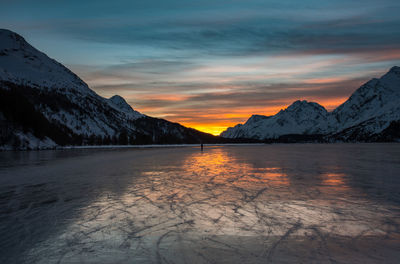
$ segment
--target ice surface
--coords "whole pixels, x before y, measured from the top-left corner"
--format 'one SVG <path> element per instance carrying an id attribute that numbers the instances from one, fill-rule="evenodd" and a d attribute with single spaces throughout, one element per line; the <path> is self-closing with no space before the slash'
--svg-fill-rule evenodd
<path id="1" fill-rule="evenodd" d="M 400 256 L 400 144 L 336 144 L 330 145 L 298 144 L 294 145 L 221 146 L 206 146 L 202 153 L 199 147 L 132 149 L 79 149 L 31 152 L 0 152 L 0 263 L 392 263 L 398 263 Z"/>

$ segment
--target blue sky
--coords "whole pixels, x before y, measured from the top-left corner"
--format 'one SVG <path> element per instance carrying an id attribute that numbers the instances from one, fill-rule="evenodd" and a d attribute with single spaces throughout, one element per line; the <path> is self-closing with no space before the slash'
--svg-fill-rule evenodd
<path id="1" fill-rule="evenodd" d="M 208 1 L 156 0 L 138 1 L 14 1 L 2 1 L 0 16 L 1 27 L 10 29 L 22 35 L 37 48 L 69 67 L 102 96 L 122 95 L 136 109 L 149 115 L 161 117 L 203 130 L 216 133 L 228 126 L 244 121 L 252 114 L 273 114 L 297 99 L 315 100 L 331 110 L 342 102 L 362 83 L 373 77 L 378 77 L 394 65 L 400 65 L 400 2 L 392 0 L 374 1 L 267 1 L 224 1 L 220 0 Z"/>

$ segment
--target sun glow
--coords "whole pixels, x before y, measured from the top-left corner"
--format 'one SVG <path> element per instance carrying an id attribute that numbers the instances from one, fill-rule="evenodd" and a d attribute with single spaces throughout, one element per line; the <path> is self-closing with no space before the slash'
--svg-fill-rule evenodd
<path id="1" fill-rule="evenodd" d="M 228 128 L 236 125 L 245 123 L 252 114 L 258 114 L 268 116 L 277 114 L 280 110 L 285 109 L 294 101 L 290 99 L 285 103 L 280 106 L 274 106 L 263 108 L 251 108 L 237 109 L 234 111 L 226 113 L 224 109 L 221 109 L 214 114 L 203 114 L 199 113 L 196 117 L 200 122 L 192 122 L 196 120 L 189 119 L 181 121 L 179 120 L 174 120 L 173 116 L 170 120 L 180 123 L 185 126 L 190 127 L 203 132 L 218 136 L 219 135 Z M 339 98 L 328 99 L 308 98 L 300 98 L 300 99 L 318 103 L 325 107 L 329 111 L 331 111 L 347 100 L 347 97 Z"/>
<path id="2" fill-rule="evenodd" d="M 222 132 L 228 128 L 228 127 L 236 125 L 237 124 L 231 123 L 233 124 L 229 123 L 230 124 L 225 123 L 215 124 L 216 123 L 208 124 L 198 124 L 182 123 L 182 125 L 190 127 L 203 132 L 211 134 L 217 136 L 221 134 L 221 132 Z"/>

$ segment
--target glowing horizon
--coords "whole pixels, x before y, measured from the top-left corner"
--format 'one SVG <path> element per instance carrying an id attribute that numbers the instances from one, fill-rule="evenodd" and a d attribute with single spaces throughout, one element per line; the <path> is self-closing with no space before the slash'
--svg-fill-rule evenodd
<path id="1" fill-rule="evenodd" d="M 286 109 L 292 102 L 288 104 L 280 107 L 267 108 L 263 110 L 258 110 L 254 113 L 247 113 L 221 114 L 226 118 L 233 118 L 236 120 L 241 120 L 243 121 L 233 122 L 228 120 L 224 121 L 215 122 L 193 123 L 189 121 L 182 121 L 176 120 L 166 117 L 158 116 L 164 118 L 170 121 L 179 123 L 187 127 L 193 128 L 202 132 L 208 133 L 217 136 L 228 128 L 234 126 L 238 124 L 242 124 L 247 121 L 250 116 L 255 114 L 268 116 L 277 114 L 281 110 Z M 317 101 L 312 100 L 302 99 L 311 102 L 315 102 L 321 105 L 330 112 L 347 100 L 347 98 L 339 98 L 334 100 L 327 100 L 323 101 L 323 104 Z M 214 118 L 210 118 L 211 120 Z"/>

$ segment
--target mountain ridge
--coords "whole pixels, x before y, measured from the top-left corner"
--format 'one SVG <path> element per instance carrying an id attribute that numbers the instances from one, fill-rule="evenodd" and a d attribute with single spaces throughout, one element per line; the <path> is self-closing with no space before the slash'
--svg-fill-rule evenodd
<path id="1" fill-rule="evenodd" d="M 385 74 L 380 78 L 374 78 L 364 84 L 353 93 L 346 101 L 331 112 L 327 111 L 317 103 L 297 100 L 286 108 L 281 110 L 277 114 L 270 116 L 257 115 L 256 121 L 251 117 L 243 124 L 239 124 L 226 130 L 221 133 L 221 137 L 232 138 L 251 138 L 261 140 L 272 140 L 291 135 L 302 135 L 304 136 L 319 135 L 318 140 L 327 142 L 342 141 L 396 141 L 400 139 L 392 133 L 386 134 L 385 129 L 395 126 L 400 120 L 400 67 L 394 66 Z M 305 109 L 309 110 L 306 115 L 298 116 L 294 115 L 293 112 L 299 112 Z M 289 128 L 294 121 L 298 122 L 295 127 Z"/>
<path id="2" fill-rule="evenodd" d="M 328 126 L 328 113 L 326 109 L 317 103 L 304 100 L 297 100 L 285 109 L 280 110 L 277 114 L 270 116 L 254 115 L 246 121 L 246 123 L 242 125 L 240 124 L 221 133 L 221 136 L 229 138 L 231 137 L 238 138 L 240 137 L 245 138 L 247 137 L 261 139 L 272 138 L 276 138 L 282 135 L 289 134 L 320 134 L 326 131 Z"/>

